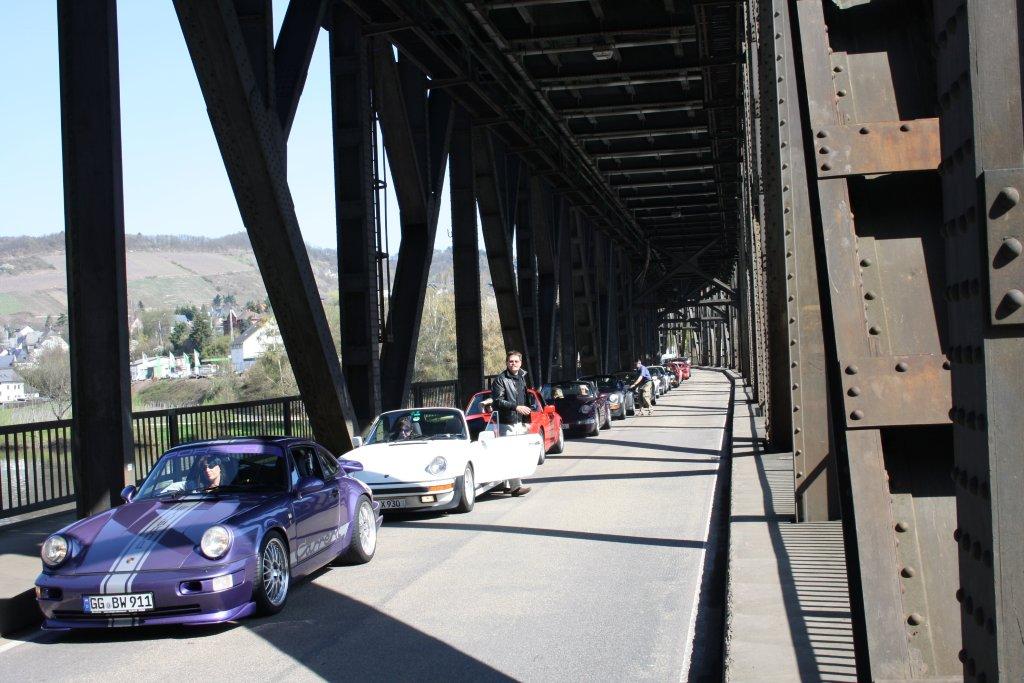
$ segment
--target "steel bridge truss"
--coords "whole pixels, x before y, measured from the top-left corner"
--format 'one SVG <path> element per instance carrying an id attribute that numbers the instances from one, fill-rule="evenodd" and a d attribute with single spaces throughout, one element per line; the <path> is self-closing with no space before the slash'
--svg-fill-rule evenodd
<path id="1" fill-rule="evenodd" d="M 174 4 L 237 201 L 317 439 L 339 454 L 378 411 L 401 406 L 409 392 L 446 167 L 451 192 L 459 394 L 462 400 L 485 382 L 478 230 L 482 236 L 505 347 L 523 350 L 532 383 L 625 367 L 672 347 L 704 364 L 737 368 L 766 417 L 770 448 L 793 454 L 797 521 L 843 519 L 859 669 L 864 678 L 907 681 L 966 676 L 988 681 L 1024 679 L 1021 634 L 1024 521 L 1023 343 L 1024 142 L 1017 2 L 1010 0 L 637 0 L 292 0 L 275 43 L 270 0 L 175 0 Z M 81 515 L 112 505 L 132 473 L 115 0 L 58 0 L 74 417 L 74 466 Z M 316 41 L 329 33 L 341 327 L 339 360 L 313 279 L 287 182 L 287 142 Z M 400 208 L 401 242 L 391 293 L 382 288 L 375 122 L 379 122 Z"/>

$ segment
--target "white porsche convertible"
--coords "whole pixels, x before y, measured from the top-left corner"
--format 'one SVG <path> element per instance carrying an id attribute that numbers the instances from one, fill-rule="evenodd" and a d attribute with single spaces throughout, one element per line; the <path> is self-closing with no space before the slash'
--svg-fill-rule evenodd
<path id="1" fill-rule="evenodd" d="M 483 431 L 476 442 L 471 440 L 463 411 L 449 408 L 412 408 L 381 413 L 367 431 L 365 438 L 356 437 L 357 450 L 347 456 L 362 463 L 363 470 L 352 475 L 371 487 L 375 499 L 380 501 L 382 512 L 453 509 L 459 512 L 468 512 L 473 509 L 477 496 L 501 485 L 507 480 L 528 477 L 534 473 L 543 450 L 542 438 L 537 433 L 498 437 L 490 430 Z"/>

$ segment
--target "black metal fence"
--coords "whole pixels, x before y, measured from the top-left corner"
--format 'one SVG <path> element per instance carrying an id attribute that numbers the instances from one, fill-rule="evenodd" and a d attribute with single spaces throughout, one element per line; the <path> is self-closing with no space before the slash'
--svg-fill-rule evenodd
<path id="1" fill-rule="evenodd" d="M 270 435 L 313 437 L 305 407 L 299 396 L 196 407 L 144 411 L 133 414 L 134 464 L 138 479 L 144 478 L 162 454 L 175 445 L 206 439 L 243 436 Z M 75 498 L 71 452 L 71 420 L 62 420 L 0 427 L 0 519 L 72 502 Z M 457 379 L 413 383 L 406 397 L 406 406 L 437 407 L 463 407 Z"/>
<path id="2" fill-rule="evenodd" d="M 312 437 L 304 404 L 298 396 L 228 404 L 139 412 L 132 416 L 135 470 L 139 479 L 146 476 L 161 454 L 172 446 L 204 439 L 244 436 L 269 435 Z M 0 427 L 0 519 L 74 501 L 75 496 L 71 459 L 71 420 L 62 420 Z"/>

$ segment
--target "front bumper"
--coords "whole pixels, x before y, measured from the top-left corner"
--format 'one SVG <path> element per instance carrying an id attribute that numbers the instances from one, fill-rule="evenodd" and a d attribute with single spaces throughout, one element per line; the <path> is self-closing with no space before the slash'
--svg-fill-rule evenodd
<path id="1" fill-rule="evenodd" d="M 597 417 L 589 417 L 589 418 L 573 421 L 563 421 L 562 426 L 564 430 L 583 429 L 592 426 L 597 423 Z"/>
<path id="2" fill-rule="evenodd" d="M 444 510 L 453 508 L 459 503 L 456 494 L 456 479 L 425 482 L 386 484 L 369 484 L 373 492 L 374 499 L 380 503 L 381 513 L 390 512 Z"/>
<path id="3" fill-rule="evenodd" d="M 36 581 L 38 604 L 44 616 L 43 628 L 56 630 L 180 624 L 193 625 L 214 624 L 243 618 L 254 613 L 253 590 L 256 573 L 256 555 L 206 569 L 152 570 L 137 572 L 131 586 L 130 593 L 153 593 L 154 610 L 142 612 L 107 614 L 91 614 L 83 610 L 83 596 L 104 594 L 101 585 L 109 575 L 95 573 L 75 575 L 41 574 Z M 232 575 L 232 587 L 219 591 L 212 590 L 212 579 Z"/>

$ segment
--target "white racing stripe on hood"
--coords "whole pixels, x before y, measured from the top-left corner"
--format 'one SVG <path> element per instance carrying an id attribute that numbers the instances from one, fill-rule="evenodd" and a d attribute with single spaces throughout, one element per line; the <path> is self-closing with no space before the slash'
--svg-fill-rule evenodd
<path id="1" fill-rule="evenodd" d="M 116 594 L 129 592 L 136 576 L 147 558 L 158 545 L 162 538 L 179 521 L 191 511 L 198 507 L 203 501 L 176 503 L 167 510 L 157 509 L 155 518 L 136 534 L 135 538 L 129 543 L 114 562 L 101 583 L 101 594 Z"/>

